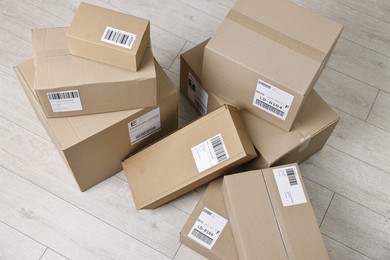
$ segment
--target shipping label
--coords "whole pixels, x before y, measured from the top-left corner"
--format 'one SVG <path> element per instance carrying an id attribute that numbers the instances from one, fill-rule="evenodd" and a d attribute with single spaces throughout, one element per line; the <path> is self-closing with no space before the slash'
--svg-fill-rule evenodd
<path id="1" fill-rule="evenodd" d="M 274 169 L 273 172 L 278 188 L 281 199 L 284 207 L 307 203 L 307 201 L 297 169 L 294 165 L 289 167 Z"/>
<path id="2" fill-rule="evenodd" d="M 207 208 L 203 208 L 201 213 L 191 229 L 188 235 L 189 237 L 210 250 L 216 242 L 223 230 L 228 220 Z"/>
<path id="3" fill-rule="evenodd" d="M 252 104 L 258 108 L 263 110 L 273 115 L 282 120 L 286 120 L 289 111 L 294 98 L 294 96 L 266 82 L 259 79 L 257 84 L 256 89 L 254 96 L 253 103 Z"/>
<path id="4" fill-rule="evenodd" d="M 79 111 L 83 110 L 80 97 L 79 92 L 78 90 L 69 90 L 71 91 L 49 92 L 47 94 L 48 98 L 52 108 L 53 112 L 62 112 Z"/>
<path id="5" fill-rule="evenodd" d="M 130 139 L 132 145 L 160 131 L 161 129 L 160 108 L 158 107 L 128 123 L 128 127 L 129 131 Z"/>
<path id="6" fill-rule="evenodd" d="M 230 157 L 229 156 L 221 134 L 219 134 L 211 138 L 192 148 L 191 147 L 192 154 L 196 164 L 199 173 L 200 173 L 226 160 Z"/>
<path id="7" fill-rule="evenodd" d="M 124 31 L 110 27 L 106 27 L 106 28 L 101 38 L 101 41 L 106 42 L 111 44 L 129 49 L 131 49 L 134 42 L 135 42 L 136 36 L 135 34 Z"/>
<path id="8" fill-rule="evenodd" d="M 188 98 L 190 99 L 201 114 L 204 115 L 207 113 L 208 95 L 207 93 L 189 71 L 188 76 Z"/>

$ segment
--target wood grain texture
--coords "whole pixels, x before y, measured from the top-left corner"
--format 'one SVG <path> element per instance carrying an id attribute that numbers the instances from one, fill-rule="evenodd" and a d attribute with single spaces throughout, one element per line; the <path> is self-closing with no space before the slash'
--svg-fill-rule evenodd
<path id="1" fill-rule="evenodd" d="M 17 176 L 0 168 L 1 183 L 0 210 L 0 220 L 58 252 L 62 255 L 72 259 L 121 259 L 125 258 L 142 259 L 148 258 L 153 259 L 168 259 L 162 254 L 107 224 L 77 208 L 61 199 Z"/>
<path id="2" fill-rule="evenodd" d="M 342 241 L 343 244 L 351 248 L 357 249 L 358 251 L 367 256 L 374 259 L 381 259 L 385 260 L 390 258 L 390 227 L 388 218 L 382 216 L 368 209 L 353 202 L 346 198 L 336 194 L 333 200 L 322 225 L 321 230 L 325 235 L 338 241 Z"/>
<path id="3" fill-rule="evenodd" d="M 390 57 L 390 50 L 389 46 L 390 42 L 390 27 L 388 23 L 374 17 L 358 11 L 345 5 L 332 1 L 304 0 L 292 0 L 295 2 L 337 22 L 345 26 L 341 37 L 359 44 L 360 45 Z"/>
<path id="4" fill-rule="evenodd" d="M 179 249 L 177 253 L 173 259 L 176 260 L 204 260 L 208 259 L 206 258 L 189 248 L 182 244 Z"/>
<path id="5" fill-rule="evenodd" d="M 382 91 L 380 91 L 377 97 L 370 113 L 367 119 L 367 123 L 368 122 L 389 132 L 390 132 L 390 94 Z"/>
<path id="6" fill-rule="evenodd" d="M 0 221 L 0 259 L 9 260 L 39 260 L 45 251 L 46 247 L 38 242 L 11 227 L 7 225 Z M 6 172 L 6 170 L 0 167 L 0 172 Z"/>
<path id="7" fill-rule="evenodd" d="M 328 142 L 329 145 L 375 167 L 384 171 L 390 174 L 390 162 L 389 158 L 390 144 L 390 133 L 376 127 L 340 111 L 337 111 L 341 118 L 341 119 Z"/>
<path id="8" fill-rule="evenodd" d="M 383 21 L 390 23 L 390 15 L 389 17 L 390 9 L 390 1 L 372 0 L 367 1 L 361 0 L 332 0 L 338 3 L 352 8 L 360 12 L 377 18 Z"/>
<path id="9" fill-rule="evenodd" d="M 380 170 L 349 155 L 339 151 L 329 146 L 325 146 L 325 148 L 300 165 L 304 177 L 322 185 L 328 189 L 348 198 L 353 201 L 385 216 L 390 218 L 390 195 L 387 188 L 390 187 L 390 175 L 386 172 Z"/>
<path id="10" fill-rule="evenodd" d="M 67 260 L 69 259 L 65 257 L 50 249 L 47 249 L 44 254 L 40 260 Z"/>
<path id="11" fill-rule="evenodd" d="M 318 81 L 315 86 L 315 90 L 322 96 L 327 103 L 333 107 L 359 118 L 359 119 L 366 120 L 372 106 L 378 93 L 378 89 L 377 89 L 362 82 L 349 77 L 334 70 L 327 67 L 322 73 Z"/>
<path id="12" fill-rule="evenodd" d="M 331 259 L 350 260 L 369 260 L 372 259 L 356 251 L 351 248 L 346 246 L 335 240 L 330 238 L 327 236 L 323 235 L 323 239 L 326 247 L 328 251 L 329 256 Z"/>

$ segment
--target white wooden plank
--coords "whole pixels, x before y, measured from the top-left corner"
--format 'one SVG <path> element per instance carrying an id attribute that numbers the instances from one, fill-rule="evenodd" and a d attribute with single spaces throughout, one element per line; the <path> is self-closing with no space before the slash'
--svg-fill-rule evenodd
<path id="1" fill-rule="evenodd" d="M 389 1 L 377 0 L 368 0 L 370 1 L 362 0 L 332 0 L 339 3 L 340 4 L 351 7 L 352 8 L 368 15 L 375 17 L 383 21 L 390 23 L 390 3 Z"/>
<path id="2" fill-rule="evenodd" d="M 371 259 L 356 251 L 324 235 L 323 234 L 323 239 L 329 255 L 330 259 L 355 260 L 369 260 Z"/>
<path id="3" fill-rule="evenodd" d="M 389 173 L 390 171 L 390 162 L 389 158 L 390 152 L 390 133 L 376 127 L 338 110 L 341 119 L 332 135 L 328 141 L 329 145 L 358 159 Z"/>
<path id="4" fill-rule="evenodd" d="M 173 259 L 176 260 L 204 260 L 208 259 L 204 257 L 186 246 L 182 244 L 179 249 L 177 253 Z"/>
<path id="5" fill-rule="evenodd" d="M 390 74 L 390 58 L 371 50 L 344 39 L 339 39 L 339 40 L 327 65 L 331 68 L 353 78 L 361 81 L 372 86 L 385 91 L 390 92 Z"/>
<path id="6" fill-rule="evenodd" d="M 389 132 L 390 132 L 390 94 L 382 91 L 380 91 L 369 115 L 367 121 L 374 125 L 379 127 Z"/>
<path id="7" fill-rule="evenodd" d="M 336 194 L 332 201 L 331 205 L 321 227 L 321 230 L 325 235 L 338 241 L 342 241 L 343 244 L 354 249 L 362 254 L 374 259 L 390 259 L 390 230 L 389 219 L 351 201 L 343 197 Z"/>
<path id="8" fill-rule="evenodd" d="M 45 130 L 42 125 L 38 120 L 19 82 L 16 78 L 5 73 L 0 71 L 0 87 L 1 91 L 0 100 L 0 115 L 5 118 L 35 133 L 48 140 L 50 140 Z"/>
<path id="9" fill-rule="evenodd" d="M 322 96 L 329 105 L 361 119 L 365 121 L 374 102 L 379 90 L 362 82 L 349 77 L 327 67 L 322 73 L 318 81 L 315 86 L 316 91 Z"/>
<path id="10" fill-rule="evenodd" d="M 190 0 L 178 0 L 200 11 L 216 18 L 222 21 L 227 14 L 231 8 L 233 6 L 234 2 L 233 0 L 200 0 L 196 1 Z"/>
<path id="11" fill-rule="evenodd" d="M 295 2 L 337 22 L 345 26 L 342 35 L 342 37 L 383 54 L 389 57 L 390 53 L 389 43 L 390 41 L 390 27 L 388 23 L 344 5 L 338 3 L 333 1 L 303 0 L 292 0 Z"/>
<path id="12" fill-rule="evenodd" d="M 69 259 L 65 257 L 52 250 L 50 248 L 46 250 L 46 251 L 40 260 L 67 260 Z"/>
<path id="13" fill-rule="evenodd" d="M 45 252 L 46 248 L 45 246 L 30 238 L 16 230 L 1 222 L 0 223 L 0 259 L 15 260 L 39 260 L 43 253 Z M 0 169 L 0 171 L 5 171 L 4 169 Z"/>
<path id="14" fill-rule="evenodd" d="M 314 182 L 304 178 L 303 180 L 309 196 L 310 201 L 312 205 L 314 213 L 315 214 L 318 225 L 320 226 L 321 223 L 323 219 L 330 204 L 332 198 L 334 194 L 335 193 L 331 191 Z M 303 173 L 304 170 L 300 168 Z"/>
<path id="15" fill-rule="evenodd" d="M 0 168 L 1 184 L 0 195 L 0 220 L 4 222 L 23 233 L 37 240 L 68 258 L 75 259 L 122 259 L 126 258 L 135 259 L 168 259 L 167 257 L 115 228 L 103 222 L 68 203 L 21 178 Z"/>
<path id="16" fill-rule="evenodd" d="M 390 182 L 390 176 L 389 174 L 346 154 L 335 149 L 329 146 L 325 146 L 322 150 L 304 162 L 299 165 L 301 169 L 304 177 L 322 185 L 323 186 L 353 201 L 385 216 L 390 218 L 390 212 L 389 208 L 390 202 L 390 196 L 389 192 Z"/>
<path id="17" fill-rule="evenodd" d="M 216 29 L 220 22 L 219 20 L 193 8 L 177 0 L 152 0 L 148 1 L 136 0 L 131 1 L 119 0 L 111 0 L 109 4 L 126 12 L 132 12 L 132 14 L 140 16 L 150 20 L 152 25 L 155 25 L 195 44 L 196 44 L 210 37 Z"/>
<path id="18" fill-rule="evenodd" d="M 95 216 L 104 222 L 148 245 L 172 258 L 180 244 L 178 238 L 179 232 L 187 219 L 188 215 L 168 204 L 153 211 L 144 210 L 136 211 L 127 182 L 115 177 L 109 179 L 84 193 L 80 192 L 69 171 L 51 143 L 20 128 L 14 124 L 0 117 L 0 148 L 0 165 L 10 170 L 62 199 Z M 46 244 L 51 248 L 56 249 Z"/>

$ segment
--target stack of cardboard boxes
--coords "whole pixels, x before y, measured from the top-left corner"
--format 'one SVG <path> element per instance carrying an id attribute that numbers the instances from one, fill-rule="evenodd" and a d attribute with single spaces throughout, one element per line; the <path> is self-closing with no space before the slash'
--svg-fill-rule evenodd
<path id="1" fill-rule="evenodd" d="M 123 167 L 137 209 L 156 208 L 212 180 L 181 232 L 180 239 L 184 244 L 211 259 L 327 259 L 328 257 L 297 163 L 304 160 L 322 148 L 340 119 L 313 88 L 326 64 L 342 30 L 342 26 L 285 0 L 241 0 L 236 2 L 212 38 L 181 55 L 180 90 L 202 117 L 177 131 L 177 91 L 153 57 L 150 45 L 149 24 L 146 20 L 82 3 L 69 28 L 57 28 L 33 30 L 34 60 L 16 66 L 15 70 L 35 111 L 60 151 L 83 191 L 116 173 Z"/>
<path id="2" fill-rule="evenodd" d="M 33 29 L 32 40 L 34 59 L 26 62 L 15 67 L 16 73 L 38 117 L 44 126 L 72 172 L 79 187 L 84 191 L 122 170 L 122 160 L 133 153 L 176 130 L 178 123 L 178 94 L 176 88 L 159 65 L 154 59 L 150 45 L 150 32 L 148 20 L 101 8 L 90 4 L 81 3 L 69 28 Z"/>
<path id="3" fill-rule="evenodd" d="M 328 60 L 342 30 L 342 26 L 309 11 L 288 1 L 276 0 L 239 0 L 233 7 L 212 37 L 181 55 L 180 90 L 200 115 L 206 115 L 224 103 L 238 107 L 249 135 L 258 153 L 258 157 L 241 166 L 246 172 L 225 176 L 210 184 L 182 230 L 180 238 L 182 243 L 210 259 L 329 259 L 299 171 L 297 163 L 305 160 L 323 147 L 337 124 L 339 117 L 326 103 L 313 88 Z"/>

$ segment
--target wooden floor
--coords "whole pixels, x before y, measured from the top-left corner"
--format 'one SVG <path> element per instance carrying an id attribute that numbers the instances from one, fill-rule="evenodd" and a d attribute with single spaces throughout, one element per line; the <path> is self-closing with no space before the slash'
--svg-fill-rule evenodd
<path id="1" fill-rule="evenodd" d="M 84 193 L 80 192 L 65 165 L 33 111 L 13 71 L 13 66 L 32 57 L 31 40 L 31 28 L 68 26 L 78 5 L 79 0 L 18 0 L 14 1 L 4 0 L 0 2 L 0 165 L 0 259 L 166 259 L 203 259 L 197 254 L 179 243 L 179 232 L 200 197 L 204 187 L 153 211 L 136 211 L 126 182 L 122 172 Z M 315 88 L 340 115 L 341 120 L 324 149 L 300 165 L 326 246 L 332 259 L 390 259 L 390 0 L 293 0 L 299 4 L 342 23 L 345 28 L 326 69 L 321 76 Z M 232 5 L 234 0 L 94 0 L 89 2 L 150 19 L 154 55 L 178 87 L 179 81 L 179 54 L 211 36 Z M 191 121 L 195 114 L 183 98 L 180 103 L 180 121 L 182 125 Z"/>

